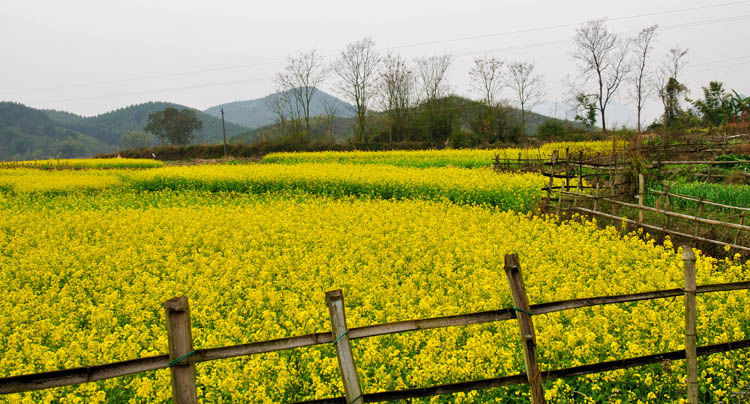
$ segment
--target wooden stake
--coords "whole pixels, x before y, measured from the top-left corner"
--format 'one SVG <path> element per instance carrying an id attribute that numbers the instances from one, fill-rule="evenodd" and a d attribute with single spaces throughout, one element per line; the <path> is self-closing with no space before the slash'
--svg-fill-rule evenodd
<path id="1" fill-rule="evenodd" d="M 325 300 L 328 307 L 331 320 L 333 335 L 341 374 L 345 390 L 346 404 L 360 404 L 364 403 L 363 397 L 356 369 L 354 362 L 348 335 L 349 329 L 347 328 L 344 307 L 343 292 L 341 289 L 327 292 L 325 296 Z"/>
<path id="2" fill-rule="evenodd" d="M 685 279 L 685 327 L 686 349 L 687 381 L 687 395 L 689 404 L 698 404 L 697 366 L 696 325 L 696 284 L 695 257 L 691 247 L 687 246 L 683 246 L 683 255 Z"/>
<path id="3" fill-rule="evenodd" d="M 538 368 L 536 356 L 536 348 L 535 333 L 532 320 L 530 315 L 531 311 L 520 270 L 520 266 L 519 259 L 517 254 L 510 254 L 504 256 L 506 274 L 508 278 L 517 316 L 524 354 L 526 372 L 531 391 L 532 401 L 533 404 L 541 404 L 545 403 L 541 373 Z"/>
<path id="4" fill-rule="evenodd" d="M 704 207 L 703 198 L 700 198 L 699 204 L 699 208 L 698 212 L 697 217 L 702 217 L 702 215 Z M 696 226 L 694 231 L 694 235 L 697 236 L 699 235 L 701 225 L 701 221 L 696 221 Z"/>
<path id="5" fill-rule="evenodd" d="M 555 165 L 557 161 L 557 151 L 555 150 L 552 155 L 551 162 L 551 170 L 549 183 L 547 192 L 547 196 L 546 207 L 548 208 L 550 204 L 551 199 L 551 195 L 554 178 L 555 170 Z"/>
<path id="6" fill-rule="evenodd" d="M 639 173 L 638 178 L 639 182 L 638 197 L 639 206 L 643 207 L 644 205 L 644 198 L 645 182 L 644 175 Z M 644 211 L 641 209 L 639 209 L 639 224 L 644 222 Z"/>
<path id="7" fill-rule="evenodd" d="M 167 325 L 170 364 L 181 358 L 182 359 L 170 366 L 171 372 L 174 404 L 193 404 L 197 403 L 195 364 L 192 355 L 194 353 L 188 301 L 187 297 L 183 296 L 168 300 L 164 303 Z"/>
<path id="8" fill-rule="evenodd" d="M 732 244 L 738 244 L 739 237 L 741 229 L 737 229 L 736 234 L 735 232 L 734 243 Z M 740 213 L 740 224 L 741 226 L 744 225 L 745 213 L 744 211 Z"/>

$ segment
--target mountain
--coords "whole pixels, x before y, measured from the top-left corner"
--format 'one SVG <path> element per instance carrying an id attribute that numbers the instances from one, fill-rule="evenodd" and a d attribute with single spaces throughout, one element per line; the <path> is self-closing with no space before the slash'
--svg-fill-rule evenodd
<path id="1" fill-rule="evenodd" d="M 203 128 L 196 133 L 193 143 L 219 143 L 223 141 L 221 121 L 212 116 L 189 107 L 177 104 L 164 102 L 148 102 L 122 108 L 92 117 L 81 117 L 64 111 L 45 111 L 48 117 L 53 120 L 56 124 L 65 128 L 84 133 L 106 144 L 116 148 L 120 147 L 120 137 L 125 133 L 132 130 L 142 132 L 148 121 L 148 117 L 151 113 L 171 107 L 179 109 L 190 109 L 195 111 L 197 118 L 203 122 Z M 226 121 L 226 131 L 227 139 L 235 135 L 246 132 L 249 128 Z"/>
<path id="2" fill-rule="evenodd" d="M 208 108 L 204 112 L 212 116 L 219 118 L 221 117 L 221 109 L 224 108 L 225 118 L 226 121 L 235 123 L 253 129 L 274 124 L 277 118 L 275 113 L 271 111 L 268 105 L 268 100 L 272 97 L 285 93 L 275 93 L 258 99 L 243 101 L 239 101 L 223 104 Z M 310 115 L 313 116 L 325 114 L 324 106 L 328 103 L 335 103 L 338 111 L 337 116 L 348 118 L 354 116 L 354 107 L 347 103 L 321 90 L 317 90 L 311 99 L 310 110 Z"/>
<path id="3" fill-rule="evenodd" d="M 90 155 L 107 150 L 107 145 L 86 134 L 59 126 L 43 111 L 27 107 L 19 103 L 5 102 L 0 102 L 0 160 L 4 161 L 38 159 L 60 157 L 66 158 Z"/>

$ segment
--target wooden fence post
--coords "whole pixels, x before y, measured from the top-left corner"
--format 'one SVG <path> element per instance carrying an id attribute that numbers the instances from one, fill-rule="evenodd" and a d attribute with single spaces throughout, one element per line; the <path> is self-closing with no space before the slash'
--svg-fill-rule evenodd
<path id="1" fill-rule="evenodd" d="M 639 197 L 638 198 L 639 206 L 644 207 L 644 201 L 645 181 L 644 176 L 641 172 L 638 176 L 638 193 Z M 639 224 L 644 223 L 644 211 L 641 209 L 639 209 Z"/>
<path id="2" fill-rule="evenodd" d="M 339 364 L 340 371 L 344 385 L 347 404 L 362 404 L 364 401 L 356 369 L 354 362 L 348 335 L 349 329 L 347 328 L 344 308 L 343 291 L 340 289 L 327 292 L 325 296 L 325 300 L 328 307 L 331 320 L 333 336 Z"/>
<path id="3" fill-rule="evenodd" d="M 738 244 L 740 232 L 742 230 L 738 229 L 737 228 L 734 239 L 734 244 Z M 740 225 L 744 225 L 745 213 L 746 212 L 742 211 L 740 213 Z"/>
<path id="4" fill-rule="evenodd" d="M 524 354 L 527 377 L 529 382 L 533 404 L 541 404 L 545 403 L 541 374 L 538 368 L 536 356 L 536 346 L 535 333 L 532 320 L 530 315 L 531 311 L 520 270 L 520 266 L 519 259 L 517 254 L 509 254 L 505 256 L 505 269 L 509 282 L 513 300 L 515 305 L 514 309 L 517 316 Z"/>
<path id="5" fill-rule="evenodd" d="M 691 247 L 687 246 L 683 246 L 683 255 L 685 279 L 685 327 L 686 349 L 687 383 L 688 404 L 698 404 L 697 368 L 696 327 L 696 286 L 695 257 Z"/>
<path id="6" fill-rule="evenodd" d="M 556 150 L 554 150 L 551 159 L 551 170 L 549 183 L 548 187 L 547 194 L 546 208 L 548 209 L 550 204 L 552 188 L 554 183 L 555 165 L 556 165 L 557 159 L 558 154 Z"/>
<path id="7" fill-rule="evenodd" d="M 195 364 L 191 357 L 194 353 L 192 340 L 192 336 L 189 307 L 187 297 L 183 296 L 167 300 L 164 304 L 167 325 L 170 366 L 174 404 L 193 404 L 197 403 Z"/>

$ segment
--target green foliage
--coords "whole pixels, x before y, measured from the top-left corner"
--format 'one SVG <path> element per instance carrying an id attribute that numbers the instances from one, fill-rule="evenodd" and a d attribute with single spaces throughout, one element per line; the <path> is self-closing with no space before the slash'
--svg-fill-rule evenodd
<path id="1" fill-rule="evenodd" d="M 597 109 L 595 101 L 596 100 L 595 96 L 582 93 L 578 93 L 575 97 L 577 112 L 573 120 L 581 124 L 589 131 L 596 124 L 596 119 Z"/>
<path id="2" fill-rule="evenodd" d="M 540 126 L 537 131 L 537 137 L 542 140 L 546 140 L 563 138 L 567 133 L 567 129 L 566 125 L 562 122 L 558 120 L 549 119 Z"/>
<path id="3" fill-rule="evenodd" d="M 673 77 L 670 77 L 663 91 L 664 95 L 663 99 L 665 110 L 663 120 L 665 127 L 671 129 L 681 129 L 685 127 L 685 117 L 680 105 L 679 101 L 681 97 L 687 90 L 687 88 Z"/>
<path id="4" fill-rule="evenodd" d="M 732 120 L 735 114 L 733 107 L 732 99 L 729 94 L 724 91 L 723 84 L 719 82 L 711 81 L 708 88 L 703 86 L 702 89 L 705 97 L 701 100 L 690 101 L 699 113 L 702 121 L 706 125 L 710 127 L 720 126 Z"/>
<path id="5" fill-rule="evenodd" d="M 152 133 L 160 138 L 163 142 L 178 145 L 188 145 L 194 136 L 194 131 L 198 129 L 202 128 L 202 122 L 197 118 L 194 111 L 186 109 L 179 111 L 175 108 L 169 107 L 162 111 L 157 111 L 150 114 L 148 118 L 148 124 L 143 128 L 147 131 Z"/>
<path id="6" fill-rule="evenodd" d="M 124 148 L 129 149 L 135 149 L 146 148 L 150 147 L 152 142 L 152 138 L 149 134 L 137 131 L 131 131 L 128 131 L 120 137 L 120 143 Z"/>

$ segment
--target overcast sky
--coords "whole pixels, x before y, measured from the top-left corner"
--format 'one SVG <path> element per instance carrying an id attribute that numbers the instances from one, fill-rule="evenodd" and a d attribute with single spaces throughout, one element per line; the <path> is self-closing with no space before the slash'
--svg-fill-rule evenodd
<path id="1" fill-rule="evenodd" d="M 720 81 L 744 94 L 750 93 L 750 29 L 750 1 L 697 0 L 557 1 L 514 0 L 510 1 L 351 1 L 212 1 L 172 0 L 86 1 L 0 0 L 0 100 L 18 101 L 33 107 L 64 110 L 87 116 L 151 100 L 169 101 L 201 109 L 222 103 L 263 97 L 274 90 L 273 75 L 283 68 L 287 56 L 315 48 L 331 62 L 347 43 L 370 36 L 380 50 L 397 52 L 406 57 L 451 53 L 454 57 L 448 80 L 456 93 L 470 96 L 468 71 L 475 58 L 490 54 L 507 61 L 521 60 L 534 62 L 547 83 L 547 101 L 536 110 L 563 118 L 566 89 L 562 83 L 565 76 L 578 77 L 577 66 L 570 56 L 575 27 L 587 20 L 606 17 L 612 31 L 631 36 L 648 25 L 659 24 L 652 65 L 660 63 L 668 49 L 677 46 L 690 49 L 682 79 L 696 98 L 711 79 Z M 612 119 L 617 123 L 635 125 L 624 88 Z M 647 120 L 657 117 L 660 101 L 650 99 Z M 333 76 L 321 87 L 327 91 L 335 86 Z"/>

